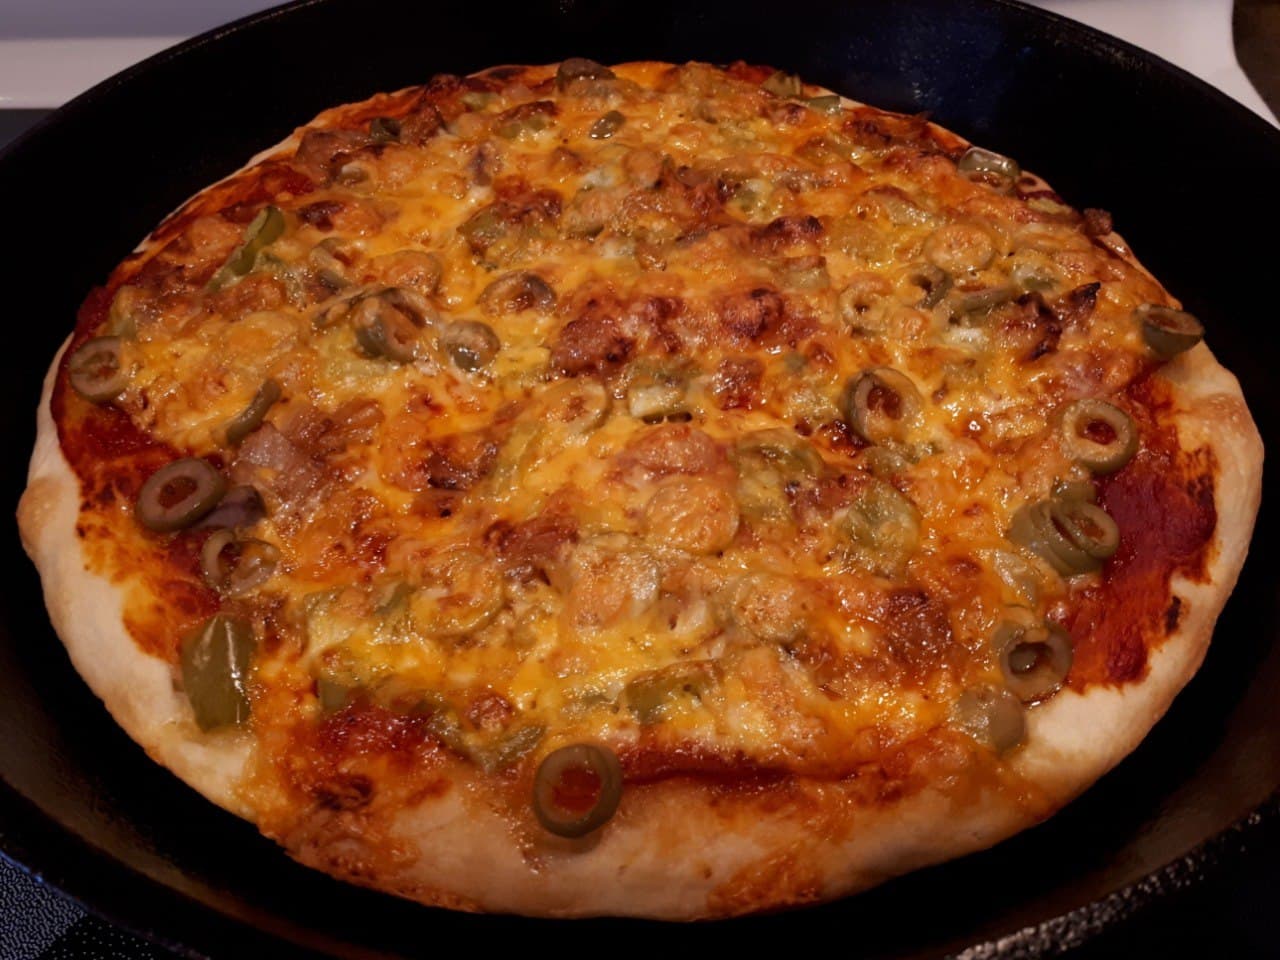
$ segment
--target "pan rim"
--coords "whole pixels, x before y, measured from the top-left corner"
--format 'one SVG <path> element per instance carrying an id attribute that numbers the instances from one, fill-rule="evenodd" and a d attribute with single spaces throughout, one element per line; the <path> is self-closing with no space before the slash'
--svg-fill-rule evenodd
<path id="1" fill-rule="evenodd" d="M 1262 822 L 1280 815 L 1279 789 L 1250 812 L 1145 875 L 1101 897 L 991 941 L 976 944 L 956 955 L 962 959 L 1042 953 L 1050 941 L 1056 949 L 1081 944 L 1143 911 L 1163 890 L 1184 889 L 1216 874 L 1244 852 L 1248 838 Z M 145 910 L 111 909 L 85 891 L 84 877 L 62 871 L 36 848 L 15 838 L 10 813 L 47 835 L 57 834 L 59 845 L 83 848 L 149 889 L 182 902 L 184 909 L 215 918 L 294 951 L 302 945 L 256 926 L 163 882 L 114 857 L 50 815 L 0 774 L 0 857 L 42 883 L 46 883 L 91 914 L 187 957 L 209 957 L 160 929 L 167 924 L 141 922 Z M 1148 71 L 1175 79 L 1182 89 L 1231 114 L 1231 122 L 1249 127 L 1280 157 L 1280 129 L 1211 84 L 1157 55 L 1077 21 L 1017 0 L 968 0 L 975 7 L 1012 11 L 1029 22 L 1038 21 L 1063 35 L 1068 44 L 1092 51 L 1098 56 L 1138 62 Z M 77 117 L 96 108 L 101 101 L 166 64 L 175 62 L 222 39 L 336 0 L 295 0 L 289 3 L 236 19 L 161 51 L 104 80 L 59 107 L 0 150 L 0 174 L 9 162 L 54 128 L 76 123 Z M 1080 939 L 1064 943 L 1063 930 Z"/>

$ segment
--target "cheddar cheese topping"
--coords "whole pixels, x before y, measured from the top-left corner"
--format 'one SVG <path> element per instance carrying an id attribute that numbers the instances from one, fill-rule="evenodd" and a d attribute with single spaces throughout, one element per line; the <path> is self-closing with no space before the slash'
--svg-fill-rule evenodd
<path id="1" fill-rule="evenodd" d="M 1117 549 L 1092 478 L 1122 468 L 1139 445 L 1131 387 L 1159 361 L 1144 315 L 1172 308 L 1158 285 L 1120 256 L 1105 213 L 1077 213 L 1016 165 L 916 119 L 871 110 L 754 67 L 565 64 L 559 68 L 503 68 L 466 79 L 446 77 L 318 122 L 257 168 L 257 193 L 190 209 L 114 291 L 109 318 L 72 370 L 85 401 L 114 403 L 143 434 L 214 469 L 226 488 L 196 503 L 191 468 L 176 471 L 147 516 L 175 517 L 194 549 L 224 619 L 183 644 L 183 676 L 231 722 L 319 724 L 337 712 L 370 707 L 420 717 L 444 747 L 493 772 L 573 743 L 682 748 L 812 772 L 843 768 L 944 725 L 999 753 L 1017 747 L 1026 706 L 1052 695 L 1070 672 L 1072 643 L 1062 612 Z M 229 642 L 244 660 L 246 628 L 257 638 L 250 671 L 210 688 L 199 658 Z M 288 717 L 259 718 L 249 707 L 269 692 L 294 704 Z M 1185 325 L 1165 323 L 1158 335 L 1186 336 Z"/>

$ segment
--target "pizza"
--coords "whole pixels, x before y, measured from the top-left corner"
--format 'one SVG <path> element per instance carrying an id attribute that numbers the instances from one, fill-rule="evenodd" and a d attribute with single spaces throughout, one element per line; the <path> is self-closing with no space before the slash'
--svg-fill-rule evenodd
<path id="1" fill-rule="evenodd" d="M 451 909 L 561 916 L 721 917 L 840 897 L 904 872 L 986 847 L 1048 817 L 1134 749 L 1196 670 L 1244 559 L 1260 497 L 1262 446 L 1236 381 L 1203 344 L 1204 329 L 1138 262 L 1101 209 L 1076 210 L 1015 162 L 917 117 L 879 111 L 770 68 L 573 61 L 452 76 L 328 111 L 173 213 L 87 299 L 47 378 L 20 525 L 55 627 L 77 669 L 121 725 L 152 757 L 218 805 L 250 820 L 300 862 L 354 883 Z"/>

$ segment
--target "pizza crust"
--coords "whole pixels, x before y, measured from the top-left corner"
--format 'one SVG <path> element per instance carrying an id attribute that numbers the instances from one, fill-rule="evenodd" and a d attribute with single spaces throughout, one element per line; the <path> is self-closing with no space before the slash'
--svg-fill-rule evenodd
<path id="1" fill-rule="evenodd" d="M 1236 582 L 1244 562 L 1261 496 L 1263 446 L 1237 381 L 1202 343 L 1165 366 L 1159 374 L 1171 384 L 1180 444 L 1189 451 L 1208 446 L 1219 465 L 1214 494 L 1217 520 L 1204 582 L 1174 577 L 1170 591 L 1182 600 L 1183 614 L 1177 628 L 1149 658 L 1149 673 L 1141 681 L 1117 688 L 1091 687 L 1083 695 L 1066 688 L 1028 714 L 1027 744 L 1014 756 L 1013 768 L 1051 793 L 1059 805 L 1068 802 L 1132 751 L 1166 711 L 1174 697 L 1199 669 L 1212 637 L 1214 625 Z"/>
<path id="2" fill-rule="evenodd" d="M 1186 447 L 1210 446 L 1221 469 L 1214 495 L 1218 518 L 1206 583 L 1173 582 L 1187 612 L 1175 632 L 1151 655 L 1146 678 L 1122 688 L 1091 687 L 1083 695 L 1066 689 L 1028 715 L 1028 742 L 1010 757 L 1007 765 L 1025 781 L 1020 790 L 970 769 L 991 761 L 978 749 L 959 752 L 959 792 L 932 786 L 877 806 L 855 784 L 797 780 L 783 788 L 731 789 L 679 778 L 628 790 L 617 817 L 592 839 L 533 850 L 507 815 L 493 808 L 460 772 L 443 794 L 385 815 L 323 809 L 277 838 L 299 861 L 355 883 L 449 908 L 554 916 L 621 915 L 681 919 L 731 915 L 848 895 L 920 867 L 984 849 L 1048 817 L 1127 755 L 1159 719 L 1202 661 L 1216 620 L 1242 566 L 1260 497 L 1262 446 L 1235 379 L 1202 344 L 1164 368 L 1178 402 L 1178 427 Z M 60 449 L 49 403 L 61 350 L 46 378 L 38 416 L 38 438 L 18 516 L 24 544 L 41 573 L 50 617 L 76 668 L 124 729 L 154 758 L 215 803 L 253 822 L 259 815 L 238 787 L 253 763 L 253 744 L 236 733 L 206 735 L 197 728 L 170 666 L 141 652 L 122 626 L 123 586 L 89 571 L 75 529 L 79 507 L 78 482 Z M 153 233 L 122 269 L 134 272 L 159 245 Z M 171 220 L 211 199 L 234 175 L 185 203 Z M 337 125 L 347 107 L 323 113 L 311 126 Z M 297 142 L 298 133 L 245 166 L 277 156 Z M 1117 236 L 1120 255 L 1141 268 Z M 935 127 L 950 142 L 967 145 L 960 137 Z"/>
<path id="3" fill-rule="evenodd" d="M 79 481 L 61 450 L 51 411 L 53 384 L 69 340 L 63 344 L 46 376 L 37 416 L 37 438 L 25 489 L 18 507 L 18 523 L 24 547 L 40 572 L 49 617 L 77 670 L 119 724 L 153 758 L 219 806 L 253 821 L 253 810 L 235 791 L 248 764 L 253 750 L 248 737 L 231 733 L 208 735 L 200 733 L 185 695 L 177 688 L 174 667 L 141 651 L 123 624 L 125 586 L 91 571 L 76 529 L 80 505 Z"/>

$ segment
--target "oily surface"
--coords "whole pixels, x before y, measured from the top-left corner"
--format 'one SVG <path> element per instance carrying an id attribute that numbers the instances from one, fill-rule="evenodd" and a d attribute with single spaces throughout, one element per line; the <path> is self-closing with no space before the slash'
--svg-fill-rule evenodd
<path id="1" fill-rule="evenodd" d="M 951 776 L 970 754 L 970 802 L 1002 778 L 1000 757 L 956 728 L 953 710 L 962 691 L 1002 683 L 991 636 L 1013 606 L 1067 627 L 1078 649 L 1069 689 L 1142 682 L 1149 656 L 1180 623 L 1171 579 L 1204 580 L 1215 530 L 1214 454 L 1180 442 L 1171 396 L 1132 316 L 1137 305 L 1172 301 L 1120 248 L 1103 212 L 1075 213 L 1038 181 L 961 173 L 963 142 L 923 122 L 844 104 L 771 78 L 769 69 L 636 64 L 606 76 L 558 79 L 553 68 L 504 68 L 468 79 L 449 78 L 330 113 L 266 160 L 194 199 L 85 304 L 77 335 L 122 333 L 130 384 L 112 404 L 94 407 L 59 382 L 51 400 L 65 455 L 83 486 L 80 536 L 92 568 L 125 585 L 124 623 L 142 651 L 173 662 L 181 638 L 217 609 L 251 623 L 257 641 L 250 727 L 261 749 L 249 790 L 261 824 L 297 852 L 315 843 L 316 822 L 357 819 L 380 875 L 415 856 L 391 839 L 392 811 L 444 795 L 466 767 L 503 817 L 537 843 L 526 800 L 536 760 L 564 743 L 600 741 L 617 752 L 628 784 L 694 776 L 759 791 L 790 777 L 848 780 L 837 801 L 876 808 Z M 1141 445 L 1131 464 L 1096 486 L 1120 526 L 1122 550 L 1098 573 L 1065 579 L 1005 536 L 1015 511 L 1065 481 L 1093 481 L 1063 450 L 1055 412 L 1080 397 L 1108 398 L 1136 421 Z M 192 453 L 261 492 L 268 512 L 251 533 L 281 551 L 275 575 L 245 596 L 221 596 L 202 581 L 198 557 L 208 530 L 157 536 L 138 527 L 132 507 L 142 483 L 162 462 Z M 885 366 L 908 378 L 920 400 L 905 430 L 874 444 L 850 425 L 848 386 L 862 371 Z M 396 290 L 400 356 L 379 355 L 360 337 L 366 306 Z M 281 210 L 284 228 L 240 275 L 224 272 L 264 203 Z M 262 424 L 235 445 L 222 432 L 269 378 L 282 389 Z M 1012 787 L 1031 819 L 1045 806 Z M 1127 604 L 1123 627 L 1100 616 Z"/>

